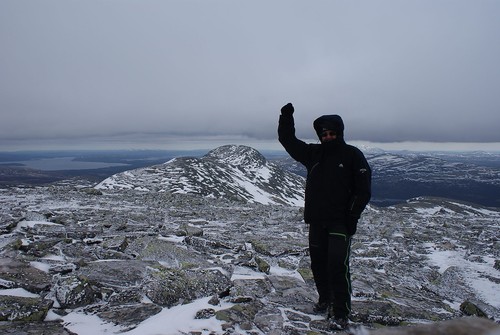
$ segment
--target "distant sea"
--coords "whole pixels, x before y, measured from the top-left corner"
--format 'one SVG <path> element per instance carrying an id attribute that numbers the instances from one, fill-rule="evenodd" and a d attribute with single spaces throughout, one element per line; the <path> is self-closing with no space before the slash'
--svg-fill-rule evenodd
<path id="1" fill-rule="evenodd" d="M 3 169 L 3 176 L 8 179 L 11 184 L 18 178 L 24 182 L 28 182 L 25 177 L 32 181 L 33 176 L 31 171 L 27 171 L 25 176 L 18 169 L 14 174 L 12 169 L 21 168 L 26 168 L 47 173 L 51 181 L 58 175 L 58 179 L 63 178 L 79 176 L 85 176 L 94 175 L 100 178 L 109 175 L 123 171 L 163 163 L 170 160 L 175 157 L 190 156 L 201 156 L 207 152 L 200 150 L 177 151 L 159 150 L 64 150 L 59 151 L 56 150 L 52 151 L 34 151 L 0 152 L 0 177 Z"/>
<path id="2" fill-rule="evenodd" d="M 45 171 L 79 170 L 97 169 L 111 167 L 126 166 L 130 164 L 119 163 L 99 162 L 91 162 L 75 160 L 75 157 L 58 157 L 56 158 L 43 158 L 23 161 L 19 161 L 1 162 L 0 165 L 15 165 Z"/>

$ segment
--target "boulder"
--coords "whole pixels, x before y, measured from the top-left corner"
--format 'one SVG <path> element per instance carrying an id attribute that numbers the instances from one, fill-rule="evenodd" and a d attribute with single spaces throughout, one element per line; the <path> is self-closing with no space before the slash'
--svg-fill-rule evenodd
<path id="1" fill-rule="evenodd" d="M 36 268 L 32 267 L 29 263 L 10 258 L 0 258 L 0 287 L 2 286 L 6 288 L 16 288 L 18 287 L 23 288 L 32 293 L 40 293 L 49 290 L 51 286 L 52 276 Z"/>
<path id="2" fill-rule="evenodd" d="M 40 298 L 9 296 L 0 296 L 0 321 L 22 321 L 26 322 L 37 321 L 43 321 L 45 318 L 49 310 L 53 305 L 53 301 Z"/>
<path id="3" fill-rule="evenodd" d="M 56 321 L 45 322 L 43 321 L 39 321 L 37 322 L 0 322 L 0 334 L 5 335 L 39 335 L 43 334 L 52 335 L 78 335 L 66 329 L 60 322 Z"/>
<path id="4" fill-rule="evenodd" d="M 191 270 L 171 269 L 162 268 L 151 272 L 144 286 L 145 293 L 149 299 L 160 306 L 171 307 L 180 304 L 184 304 L 200 298 L 220 294 L 225 291 L 230 287 L 231 283 L 230 279 L 217 269 L 195 269 Z"/>

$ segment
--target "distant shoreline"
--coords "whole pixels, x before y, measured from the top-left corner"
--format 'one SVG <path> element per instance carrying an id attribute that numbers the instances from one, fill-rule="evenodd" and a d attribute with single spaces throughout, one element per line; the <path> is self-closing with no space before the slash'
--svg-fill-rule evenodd
<path id="1" fill-rule="evenodd" d="M 17 167 L 22 167 L 44 171 L 53 171 L 76 170 L 87 170 L 130 165 L 131 164 L 119 163 L 98 162 L 94 162 L 82 161 L 76 160 L 76 157 L 61 157 L 59 158 L 43 158 L 31 160 L 4 162 L 3 161 L 0 165 L 4 166 Z"/>

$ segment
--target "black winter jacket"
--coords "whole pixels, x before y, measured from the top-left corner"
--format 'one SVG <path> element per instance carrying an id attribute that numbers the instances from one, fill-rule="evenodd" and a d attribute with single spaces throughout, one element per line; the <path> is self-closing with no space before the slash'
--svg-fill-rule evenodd
<path id="1" fill-rule="evenodd" d="M 307 170 L 307 178 L 305 194 L 304 219 L 307 224 L 322 224 L 333 230 L 355 234 L 357 221 L 371 198 L 371 169 L 362 152 L 356 147 L 346 144 L 341 132 L 335 141 L 319 144 L 308 144 L 296 138 L 293 116 L 287 116 L 281 115 L 278 128 L 279 141 L 292 158 L 304 165 Z"/>

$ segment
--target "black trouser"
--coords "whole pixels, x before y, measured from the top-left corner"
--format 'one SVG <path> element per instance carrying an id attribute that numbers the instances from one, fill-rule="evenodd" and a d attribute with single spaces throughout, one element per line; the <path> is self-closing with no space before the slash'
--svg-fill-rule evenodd
<path id="1" fill-rule="evenodd" d="M 311 261 L 311 267 L 319 296 L 320 302 L 327 302 L 331 304 L 335 317 L 341 318 L 345 318 L 349 315 L 351 307 L 351 286 L 349 260 L 351 243 L 351 237 L 344 233 L 337 233 L 330 231 L 325 227 L 320 224 L 311 224 L 309 230 L 309 246 Z"/>

